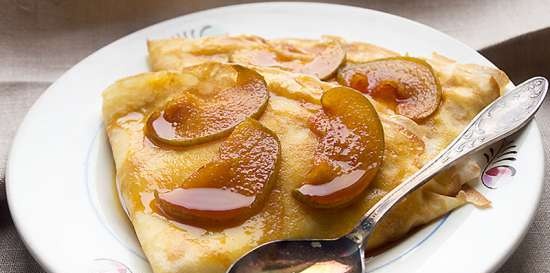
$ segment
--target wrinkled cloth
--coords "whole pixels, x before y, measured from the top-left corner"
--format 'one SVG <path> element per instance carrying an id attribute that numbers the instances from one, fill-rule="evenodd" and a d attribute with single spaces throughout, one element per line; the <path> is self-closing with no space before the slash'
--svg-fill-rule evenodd
<path id="1" fill-rule="evenodd" d="M 117 1 L 23 0 L 0 0 L 0 88 L 0 115 L 2 127 L 0 131 L 0 273 L 40 273 L 44 272 L 27 251 L 15 229 L 7 205 L 5 189 L 5 167 L 9 149 L 17 127 L 30 107 L 42 92 L 64 72 L 87 55 L 116 39 L 153 23 L 199 10 L 243 2 L 215 0 L 198 1 L 168 0 L 164 1 L 126 0 Z M 550 8 L 550 0 L 508 1 L 504 0 L 486 1 L 381 0 L 357 1 L 336 1 L 341 4 L 347 4 L 375 9 L 403 16 L 429 25 L 459 39 L 477 49 L 507 73 L 515 83 L 536 75 L 550 76 L 550 52 L 546 49 L 550 41 L 550 17 L 545 14 Z M 550 184 L 546 183 L 545 190 L 536 217 L 525 238 L 517 250 L 497 273 L 550 273 Z M 546 141 L 550 135 L 550 102 L 546 101 L 536 118 L 545 142 L 544 148 L 547 159 L 550 152 L 550 147 Z M 546 180 L 550 177 L 548 160 L 546 166 Z"/>

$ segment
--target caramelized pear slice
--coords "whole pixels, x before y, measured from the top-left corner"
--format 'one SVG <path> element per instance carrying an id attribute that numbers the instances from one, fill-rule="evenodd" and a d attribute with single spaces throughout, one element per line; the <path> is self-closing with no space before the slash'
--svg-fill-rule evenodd
<path id="1" fill-rule="evenodd" d="M 182 187 L 168 192 L 154 194 L 162 213 L 169 217 L 181 222 L 208 226 L 213 225 L 238 223 L 244 221 L 260 210 L 268 197 L 276 180 L 280 166 L 280 144 L 277 135 L 255 120 L 248 118 L 238 125 L 220 147 L 218 159 L 205 165 L 194 173 L 184 182 Z"/>
<path id="2" fill-rule="evenodd" d="M 409 57 L 393 57 L 375 60 L 362 64 L 352 65 L 339 70 L 337 77 L 338 82 L 341 84 L 371 95 L 375 99 L 395 107 L 397 113 L 408 117 L 414 120 L 421 120 L 429 116 L 437 110 L 441 100 L 441 87 L 435 74 L 431 66 L 425 61 L 417 58 Z"/>
<path id="3" fill-rule="evenodd" d="M 264 78 L 255 71 L 236 65 L 232 65 L 237 74 L 235 86 L 227 88 L 216 88 L 216 79 L 205 79 L 199 86 L 202 90 L 188 90 L 183 95 L 168 102 L 161 111 L 156 111 L 149 115 L 145 128 L 147 136 L 156 143 L 167 144 L 173 146 L 188 146 L 207 142 L 228 135 L 234 127 L 248 117 L 257 118 L 263 113 L 267 105 L 269 95 Z M 220 64 L 205 64 L 203 70 L 212 70 L 219 69 Z M 202 71 L 201 74 L 211 75 L 214 71 Z M 216 75 L 220 78 L 225 75 Z"/>
<path id="4" fill-rule="evenodd" d="M 341 44 L 335 41 L 331 41 L 314 59 L 303 66 L 297 72 L 314 76 L 322 80 L 330 78 L 337 70 L 344 61 L 345 59 L 345 51 Z"/>
<path id="5" fill-rule="evenodd" d="M 252 65 L 267 67 L 278 67 L 290 71 L 311 75 L 321 79 L 326 79 L 332 77 L 345 59 L 345 51 L 342 45 L 336 41 L 329 41 L 325 43 L 316 43 L 312 45 L 304 40 L 295 44 L 287 44 L 279 43 L 273 44 L 271 49 L 239 51 L 233 54 L 232 59 L 234 62 L 251 64 Z"/>
<path id="6" fill-rule="evenodd" d="M 307 205 L 318 208 L 324 208 L 343 207 L 349 205 L 363 193 L 375 176 L 382 164 L 384 148 L 384 138 L 383 129 L 379 117 L 368 99 L 360 93 L 352 89 L 344 87 L 338 87 L 329 90 L 324 93 L 321 99 L 323 109 L 317 113 L 310 122 L 311 129 L 320 139 L 314 155 L 314 163 L 312 168 L 306 176 L 305 183 L 294 191 L 295 197 Z"/>

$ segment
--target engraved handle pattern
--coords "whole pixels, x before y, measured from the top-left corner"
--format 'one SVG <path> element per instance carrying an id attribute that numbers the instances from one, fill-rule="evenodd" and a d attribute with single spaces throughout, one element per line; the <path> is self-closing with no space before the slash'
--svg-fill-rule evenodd
<path id="1" fill-rule="evenodd" d="M 548 87 L 548 81 L 541 77 L 535 77 L 523 83 L 495 101 L 480 112 L 459 136 L 438 156 L 390 192 L 368 211 L 361 222 L 347 237 L 360 244 L 364 243 L 376 225 L 391 208 L 405 196 L 430 180 L 435 174 L 448 167 L 460 159 L 497 141 L 517 131 L 529 122 L 541 105 L 546 95 Z"/>
<path id="2" fill-rule="evenodd" d="M 548 83 L 546 79 L 541 77 L 536 77 L 525 82 L 485 108 L 463 132 L 449 147 L 443 155 L 442 162 L 446 162 L 462 155 L 477 147 L 493 140 L 498 137 L 502 138 L 502 134 L 511 134 L 520 128 L 532 118 L 533 114 L 537 111 L 545 96 L 548 87 Z"/>

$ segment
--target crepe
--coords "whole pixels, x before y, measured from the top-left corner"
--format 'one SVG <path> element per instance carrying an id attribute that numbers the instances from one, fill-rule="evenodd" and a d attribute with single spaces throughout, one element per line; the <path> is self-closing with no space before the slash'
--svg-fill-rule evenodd
<path id="1" fill-rule="evenodd" d="M 200 83 L 197 76 L 201 71 L 200 66 L 190 66 L 212 61 L 223 62 L 234 61 L 235 52 L 270 48 L 270 43 L 310 47 L 335 40 L 346 49 L 346 63 L 361 63 L 374 59 L 396 56 L 394 52 L 365 43 L 348 43 L 337 37 L 329 37 L 324 40 L 284 40 L 268 41 L 255 36 L 223 36 L 210 38 L 149 41 L 150 63 L 154 71 L 119 80 L 104 91 L 103 115 L 115 162 L 120 192 L 141 245 L 155 273 L 197 272 L 210 273 L 225 272 L 226 268 L 241 255 L 261 243 L 277 239 L 300 238 L 336 238 L 349 232 L 368 209 L 407 177 L 415 172 L 448 145 L 480 110 L 500 95 L 508 80 L 505 74 L 499 70 L 470 64 L 461 64 L 436 54 L 425 60 L 433 67 L 442 88 L 442 100 L 437 111 L 425 120 L 418 122 L 396 113 L 390 108 L 370 98 L 383 124 L 385 144 L 384 161 L 379 173 L 362 198 L 350 206 L 338 209 L 312 209 L 297 201 L 291 194 L 292 190 L 300 186 L 313 163 L 313 154 L 318 140 L 306 123 L 318 107 L 322 92 L 339 85 L 330 79 L 323 81 L 313 76 L 293 72 L 292 66 L 278 66 L 264 67 L 242 63 L 260 73 L 266 81 L 270 95 L 267 108 L 258 120 L 278 136 L 281 146 L 281 166 L 278 178 L 265 206 L 261 211 L 238 226 L 218 229 L 201 228 L 179 223 L 154 212 L 149 205 L 155 190 L 176 189 L 192 173 L 215 158 L 222 139 L 180 149 L 168 149 L 152 144 L 144 134 L 145 117 L 182 92 L 193 92 Z M 465 161 L 441 174 L 400 202 L 378 226 L 369 241 L 369 250 L 403 237 L 414 228 L 427 223 L 470 201 L 485 207 L 490 202 L 464 184 L 479 175 L 479 166 L 473 161 Z M 286 61 L 300 64 L 312 60 L 312 51 L 305 50 L 293 58 L 289 56 Z M 220 70 L 226 69 L 220 63 Z"/>
<path id="2" fill-rule="evenodd" d="M 238 36 L 216 36 L 197 39 L 180 39 L 148 40 L 149 60 L 153 71 L 164 70 L 179 70 L 186 67 L 210 61 L 223 62 L 230 62 L 268 67 L 274 67 L 284 70 L 291 71 L 312 60 L 326 48 L 335 46 L 340 47 L 345 51 L 346 63 L 360 63 L 375 59 L 398 56 L 395 52 L 368 43 L 356 42 L 347 43 L 341 38 L 334 36 L 325 36 L 320 40 L 296 39 L 282 39 L 266 40 L 260 37 L 251 35 L 242 35 Z"/>

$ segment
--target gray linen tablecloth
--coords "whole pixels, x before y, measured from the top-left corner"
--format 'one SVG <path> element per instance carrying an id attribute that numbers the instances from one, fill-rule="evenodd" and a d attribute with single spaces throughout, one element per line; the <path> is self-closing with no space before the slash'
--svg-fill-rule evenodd
<path id="1" fill-rule="evenodd" d="M 102 46 L 118 38 L 155 22 L 199 10 L 238 3 L 234 1 L 209 0 L 203 1 L 178 1 L 174 0 L 160 1 L 116 1 L 100 0 L 96 1 L 34 0 L 0 0 L 0 117 L 2 128 L 0 132 L 0 272 L 13 273 L 27 273 L 44 272 L 24 247 L 13 225 L 6 202 L 4 176 L 6 159 L 15 130 L 29 108 L 41 93 L 65 71 L 81 59 Z M 360 6 L 389 12 L 428 24 L 453 36 L 477 49 L 509 74 L 515 83 L 534 75 L 550 76 L 550 31 L 549 0 L 541 1 L 530 0 L 524 1 L 498 0 L 488 1 L 376 0 L 372 1 L 338 1 L 338 3 Z M 517 250 L 498 272 L 503 273 L 550 273 L 550 188 L 547 183 L 537 216 L 526 237 Z M 550 134 L 550 107 L 548 100 L 536 118 L 545 141 Z M 545 142 L 545 152 L 548 157 L 548 146 Z M 546 180 L 549 177 L 547 165 Z"/>

